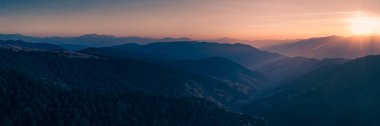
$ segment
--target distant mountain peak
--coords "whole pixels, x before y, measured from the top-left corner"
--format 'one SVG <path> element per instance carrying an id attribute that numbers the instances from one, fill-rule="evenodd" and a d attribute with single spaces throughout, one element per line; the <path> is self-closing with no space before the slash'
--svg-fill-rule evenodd
<path id="1" fill-rule="evenodd" d="M 180 38 L 166 37 L 159 40 L 166 41 L 192 41 L 192 39 L 184 37 Z"/>
<path id="2" fill-rule="evenodd" d="M 82 38 L 96 38 L 100 37 L 105 38 L 116 38 L 114 36 L 110 35 L 101 35 L 94 33 L 90 34 L 86 34 L 79 36 Z"/>
<path id="3" fill-rule="evenodd" d="M 204 41 L 212 41 L 216 42 L 231 43 L 248 43 L 252 42 L 248 40 L 238 39 L 226 37 L 221 37 L 223 38 L 219 38 L 207 40 Z"/>

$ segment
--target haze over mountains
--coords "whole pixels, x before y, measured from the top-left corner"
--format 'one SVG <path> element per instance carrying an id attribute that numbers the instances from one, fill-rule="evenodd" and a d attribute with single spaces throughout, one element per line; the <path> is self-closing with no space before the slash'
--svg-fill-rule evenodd
<path id="1" fill-rule="evenodd" d="M 282 80 L 291 79 L 301 74 L 328 64 L 341 63 L 342 59 L 330 59 L 327 64 L 321 63 L 322 61 L 314 59 L 298 57 L 294 58 L 285 56 L 283 55 L 260 50 L 251 46 L 243 44 L 224 44 L 212 42 L 182 41 L 184 42 L 173 42 L 167 43 L 161 42 L 144 45 L 132 44 L 125 44 L 116 46 L 101 48 L 90 48 L 79 51 L 79 52 L 89 54 L 121 58 L 137 58 L 166 60 L 175 59 L 198 59 L 210 57 L 223 57 L 240 64 L 252 70 L 261 72 L 274 81 L 278 81 Z"/>
<path id="2" fill-rule="evenodd" d="M 102 47 L 116 45 L 128 43 L 136 43 L 145 44 L 153 42 L 161 42 L 182 41 L 189 41 L 192 39 L 186 38 L 174 38 L 166 37 L 168 38 L 157 39 L 142 37 L 117 37 L 110 35 L 87 34 L 77 37 L 39 37 L 27 36 L 20 34 L 0 34 L 0 40 L 20 40 L 30 42 L 47 43 L 59 45 L 64 47 L 69 50 L 76 50 L 83 49 L 87 47 Z"/>
<path id="3" fill-rule="evenodd" d="M 243 43 L 251 45 L 258 48 L 291 57 L 300 57 L 321 59 L 328 58 L 341 58 L 352 59 L 362 57 L 368 55 L 373 55 L 380 54 L 379 44 L 380 38 L 379 36 L 354 36 L 350 37 L 330 36 L 325 37 L 319 37 L 307 39 L 273 40 L 256 40 L 252 41 L 228 38 L 224 38 L 205 40 L 199 40 L 202 42 L 234 43 Z M 110 35 L 87 34 L 77 37 L 39 37 L 27 36 L 19 34 L 0 34 L 0 40 L 19 40 L 27 42 L 42 43 L 58 45 L 65 49 L 75 51 L 87 48 L 88 47 L 108 47 L 131 43 L 135 43 L 143 45 L 156 42 L 169 42 L 192 41 L 196 41 L 189 38 L 173 38 L 169 37 L 158 39 L 142 37 L 117 37 Z"/>
<path id="4" fill-rule="evenodd" d="M 178 38 L 167 37 L 159 39 L 144 37 L 133 36 L 129 37 L 117 37 L 110 35 L 88 34 L 83 35 L 76 37 L 38 37 L 30 36 L 19 34 L 0 34 L 0 40 L 20 40 L 29 42 L 46 43 L 54 44 L 59 45 L 69 50 L 74 50 L 74 51 L 86 48 L 87 47 L 105 47 L 124 44 L 129 43 L 148 44 L 154 42 L 165 42 L 186 41 L 196 41 L 186 37 Z M 241 43 L 250 44 L 254 46 L 259 48 L 261 47 L 265 47 L 282 43 L 293 42 L 297 40 L 257 40 L 253 41 L 247 40 L 236 39 L 225 37 L 221 38 L 213 39 L 200 40 L 196 40 L 199 41 L 217 42 L 222 43 Z"/>
<path id="5" fill-rule="evenodd" d="M 294 78 L 309 71 L 331 64 L 341 63 L 345 61 L 344 59 L 334 58 L 319 60 L 309 58 L 297 57 L 290 57 L 261 50 L 251 46 L 243 44 L 224 44 L 207 42 L 189 41 L 179 41 L 177 42 L 172 42 L 168 43 L 164 42 L 152 42 L 151 44 L 143 45 L 132 43 L 110 46 L 112 47 L 93 48 L 89 48 L 81 50 L 78 52 L 90 54 L 118 58 L 156 59 L 157 60 L 169 60 L 176 59 L 174 60 L 187 59 L 200 59 L 212 57 L 222 57 L 238 63 L 251 70 L 261 72 L 273 81 L 280 81 Z M 111 36 L 85 35 L 78 38 L 88 40 L 81 43 L 105 43 L 95 38 L 104 38 L 105 41 L 110 38 L 115 38 Z M 36 42 L 35 36 L 30 38 L 25 36 L 19 37 L 23 35 L 2 35 L 6 38 L 19 39 L 29 39 L 33 38 Z M 75 38 L 55 37 L 60 40 L 66 40 L 68 42 L 82 41 L 80 39 L 74 41 Z M 69 44 L 62 44 L 62 42 L 58 42 L 62 49 L 66 49 Z M 48 50 L 54 50 L 59 49 L 58 46 L 49 48 Z M 43 39 L 49 40 L 55 38 L 53 37 Z M 56 44 L 53 40 L 49 42 Z M 34 43 L 37 44 L 45 44 L 43 43 Z M 92 37 L 94 40 L 88 39 Z M 165 39 L 169 41 L 173 39 Z M 307 41 L 308 40 L 304 40 L 300 42 Z M 22 41 L 18 41 L 19 44 Z M 49 46 L 55 46 L 54 44 Z"/>
<path id="6" fill-rule="evenodd" d="M 380 54 L 380 36 L 361 36 L 345 37 L 333 36 L 324 37 L 307 39 L 306 39 L 291 43 L 287 43 L 263 48 L 265 49 L 274 52 L 280 53 L 285 55 L 294 57 L 296 56 L 300 56 L 304 57 L 321 59 L 326 58 L 342 58 L 353 59 L 358 58 L 369 55 L 376 55 Z"/>

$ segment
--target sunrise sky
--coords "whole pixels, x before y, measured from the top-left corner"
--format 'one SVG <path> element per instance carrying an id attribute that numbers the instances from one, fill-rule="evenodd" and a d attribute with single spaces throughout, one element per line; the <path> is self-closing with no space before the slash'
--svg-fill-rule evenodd
<path id="1" fill-rule="evenodd" d="M 90 33 L 106 34 L 110 35 L 121 36 L 168 37 L 189 37 L 195 39 L 208 39 L 226 37 L 251 40 L 264 39 L 287 39 L 316 37 L 332 35 L 348 36 L 358 34 L 377 33 L 378 21 L 378 17 L 380 13 L 380 0 L 0 0 L 0 33 L 18 33 L 37 36 L 75 36 Z"/>

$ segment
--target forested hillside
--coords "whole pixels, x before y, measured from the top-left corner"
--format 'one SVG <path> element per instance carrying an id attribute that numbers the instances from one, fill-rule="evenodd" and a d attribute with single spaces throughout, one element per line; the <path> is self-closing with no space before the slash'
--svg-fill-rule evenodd
<path id="1" fill-rule="evenodd" d="M 92 126 L 120 126 L 124 125 L 133 126 L 159 126 L 180 125 L 193 126 L 222 125 L 229 126 L 231 125 L 262 126 L 264 121 L 260 119 L 227 111 L 222 107 L 204 99 L 187 97 L 171 98 L 156 96 L 151 96 L 139 93 L 122 93 L 103 91 L 91 91 L 58 84 L 53 82 L 37 80 L 23 73 L 15 72 L 11 70 L 0 70 L 0 125 L 5 126 L 27 125 L 31 126 L 36 125 L 50 125 L 65 126 L 69 125 Z"/>
<path id="2" fill-rule="evenodd" d="M 16 50 L 12 48 L 10 49 L 0 49 L 0 68 L 10 69 L 18 71 L 24 72 L 36 78 L 46 81 L 51 81 L 59 85 L 81 88 L 88 90 L 103 91 L 126 92 L 143 92 L 149 94 L 174 97 L 183 96 L 192 96 L 205 98 L 232 108 L 236 106 L 241 101 L 245 101 L 249 100 L 249 94 L 245 93 L 244 90 L 231 82 L 212 78 L 184 70 L 174 68 L 174 67 L 128 59 L 108 59 L 82 54 L 63 51 L 34 51 Z"/>

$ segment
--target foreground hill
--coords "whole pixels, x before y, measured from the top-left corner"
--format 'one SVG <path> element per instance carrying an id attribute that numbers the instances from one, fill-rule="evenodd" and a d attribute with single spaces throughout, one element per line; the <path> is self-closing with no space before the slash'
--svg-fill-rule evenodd
<path id="1" fill-rule="evenodd" d="M 302 40 L 293 43 L 289 43 L 263 48 L 265 49 L 274 52 L 280 53 L 289 56 L 300 56 L 304 57 L 321 59 L 326 58 L 343 58 L 352 59 L 362 57 L 369 55 L 373 55 L 380 54 L 380 36 L 354 37 L 347 37 L 331 36 L 327 36 L 329 37 L 314 38 Z"/>
<path id="2" fill-rule="evenodd" d="M 167 65 L 193 72 L 199 74 L 216 79 L 223 81 L 227 81 L 234 85 L 247 94 L 248 95 L 253 97 L 251 98 L 257 97 L 265 93 L 269 89 L 273 88 L 272 82 L 262 73 L 250 70 L 234 62 L 224 58 L 220 57 L 212 57 L 203 59 L 195 60 L 173 60 L 155 61 L 151 61 Z"/>
<path id="3" fill-rule="evenodd" d="M 125 125 L 130 126 L 172 126 L 185 125 L 192 126 L 209 125 L 228 126 L 232 125 L 241 126 L 264 126 L 264 121 L 260 119 L 241 114 L 230 112 L 212 102 L 203 99 L 187 97 L 171 98 L 135 93 L 123 93 L 103 91 L 93 91 L 85 89 L 79 89 L 72 86 L 67 86 L 44 80 L 39 80 L 32 75 L 1 69 L 0 74 L 0 125 L 4 126 L 23 125 L 50 125 L 63 126 L 67 125 L 94 126 L 104 126 L 108 125 L 117 126 L 121 126 Z"/>
<path id="4" fill-rule="evenodd" d="M 241 85 L 233 82 L 207 76 L 169 66 L 128 59 L 106 59 L 84 54 L 62 51 L 30 51 L 0 48 L 0 68 L 16 70 L 24 72 L 36 78 L 46 81 L 50 81 L 60 85 L 79 88 L 88 90 L 103 91 L 126 92 L 144 92 L 144 93 L 171 97 L 184 96 L 192 96 L 205 98 L 232 108 L 236 106 L 239 102 L 249 100 L 251 93 L 256 89 L 251 89 L 249 93 L 242 89 Z"/>
<path id="5" fill-rule="evenodd" d="M 380 125 L 378 118 L 380 115 L 380 109 L 377 107 L 380 106 L 380 97 L 379 93 L 380 89 L 380 77 L 380 56 L 369 56 L 364 58 L 354 60 L 343 64 L 314 71 L 288 84 L 289 86 L 282 88 L 265 98 L 261 100 L 256 101 L 245 107 L 245 110 L 251 114 L 265 117 L 272 126 L 320 126 L 327 126 L 356 126 L 360 125 L 371 126 Z"/>

